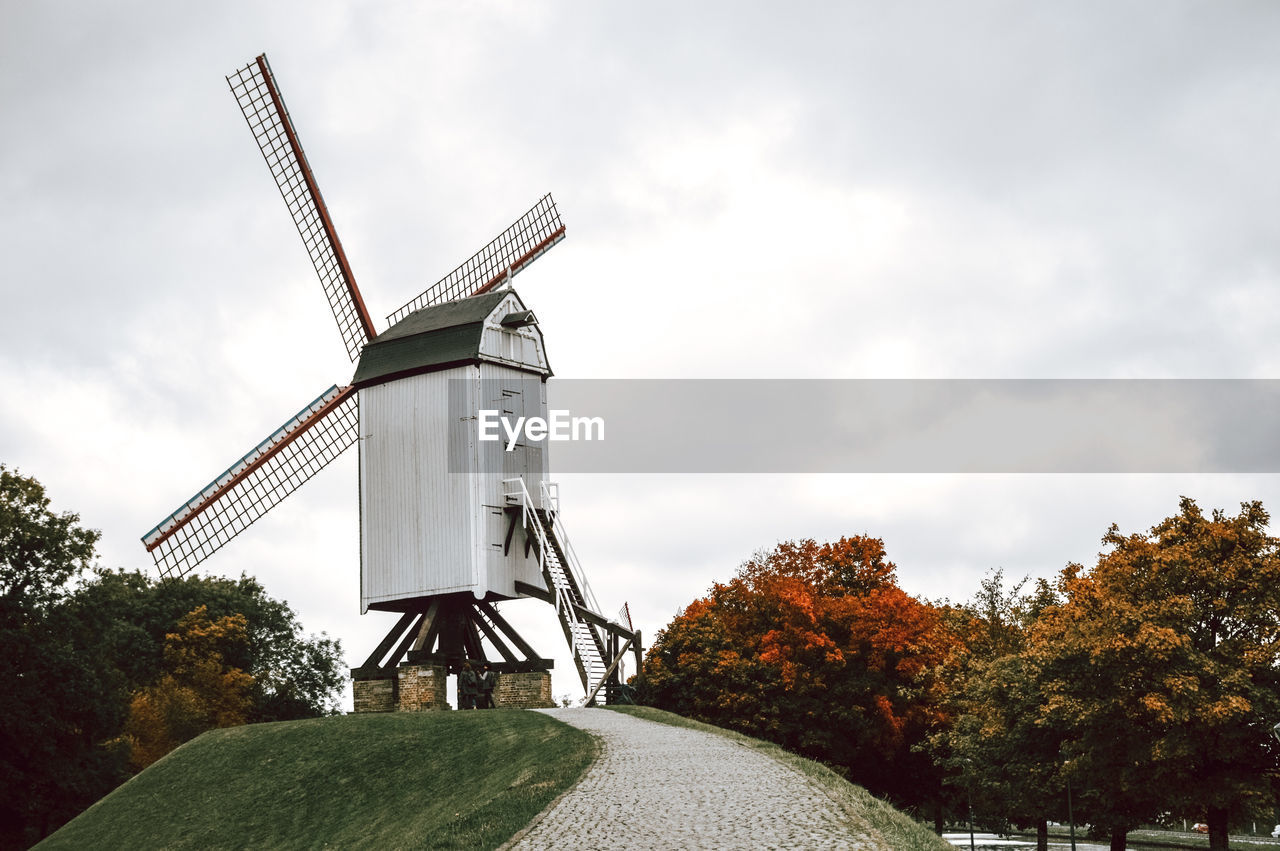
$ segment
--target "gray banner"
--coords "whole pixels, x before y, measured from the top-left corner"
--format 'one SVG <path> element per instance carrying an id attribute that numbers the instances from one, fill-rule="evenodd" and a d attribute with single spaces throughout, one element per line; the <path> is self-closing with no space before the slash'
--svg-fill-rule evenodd
<path id="1" fill-rule="evenodd" d="M 548 427 L 519 430 L 513 442 L 541 445 L 548 454 L 551 474 L 577 473 L 1280 473 L 1280 380 L 1238 380 L 590 380 L 552 379 L 547 385 Z M 485 421 L 488 436 L 508 441 L 517 422 L 499 425 L 491 413 Z M 483 416 L 477 411 L 474 426 L 479 433 Z M 451 411 L 463 424 L 467 413 Z"/>

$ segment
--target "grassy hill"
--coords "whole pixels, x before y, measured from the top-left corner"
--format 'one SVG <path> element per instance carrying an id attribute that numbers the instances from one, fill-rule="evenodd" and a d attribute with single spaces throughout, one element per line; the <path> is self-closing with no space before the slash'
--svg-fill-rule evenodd
<path id="1" fill-rule="evenodd" d="M 596 754 L 589 735 L 538 713 L 510 710 L 356 715 L 213 730 L 184 745 L 108 795 L 40 844 L 41 849 L 132 848 L 136 849 L 289 848 L 492 848 L 504 842 L 580 776 Z"/>
<path id="2" fill-rule="evenodd" d="M 37 846 L 41 849 L 402 848 L 496 848 L 575 782 L 596 755 L 591 736 L 539 713 L 514 710 L 475 712 L 369 714 L 255 725 L 211 731 L 187 743 L 111 793 Z M 801 770 L 837 803 L 860 832 L 897 851 L 934 851 L 951 847 L 933 832 L 826 769 L 770 744 L 654 709 L 630 707 L 621 710 L 647 719 L 723 734 Z"/>

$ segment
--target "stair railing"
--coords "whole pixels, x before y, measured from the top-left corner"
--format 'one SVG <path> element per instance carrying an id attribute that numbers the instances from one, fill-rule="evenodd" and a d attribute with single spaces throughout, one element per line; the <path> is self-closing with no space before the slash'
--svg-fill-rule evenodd
<path id="1" fill-rule="evenodd" d="M 540 482 L 541 507 L 550 519 L 557 538 L 568 563 L 565 566 L 578 586 L 586 608 L 597 614 L 601 611 L 562 522 L 559 507 L 558 483 L 544 481 Z"/>
<path id="2" fill-rule="evenodd" d="M 507 501 L 518 499 L 521 505 L 521 520 L 526 533 L 533 533 L 537 543 L 539 570 L 550 574 L 546 564 L 546 554 L 549 550 L 550 544 L 541 523 L 536 516 L 533 500 L 522 477 L 501 480 L 505 486 L 504 497 Z M 588 659 L 582 655 L 579 645 L 579 625 L 590 626 L 577 615 L 575 604 L 567 588 L 554 582 L 555 606 L 558 613 L 564 618 L 571 637 L 570 641 L 576 664 L 584 671 L 588 670 Z M 561 546 L 568 558 L 569 547 L 566 539 L 561 537 Z M 553 526 L 558 537 L 562 533 L 562 527 Z M 562 564 L 561 569 L 567 572 L 572 569 L 570 565 Z M 588 600 L 589 589 L 584 589 L 584 602 Z M 546 496 L 545 481 L 542 495 Z M 584 588 L 583 583 L 579 580 L 579 587 Z M 553 515 L 547 511 L 547 517 Z M 576 573 L 581 574 L 580 568 Z"/>

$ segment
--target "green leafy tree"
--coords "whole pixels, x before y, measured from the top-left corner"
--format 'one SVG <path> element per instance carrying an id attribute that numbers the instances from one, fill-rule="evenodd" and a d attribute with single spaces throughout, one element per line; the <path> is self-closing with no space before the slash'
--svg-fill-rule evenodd
<path id="1" fill-rule="evenodd" d="M 183 617 L 203 605 L 212 619 L 241 614 L 246 621 L 246 641 L 224 650 L 227 664 L 253 677 L 247 718 L 251 722 L 289 720 L 335 713 L 346 674 L 339 642 L 326 636 L 306 636 L 296 615 L 286 602 L 272 599 L 255 579 L 242 575 L 238 580 L 193 575 L 161 583 L 138 571 L 99 571 L 79 589 L 70 604 L 86 630 L 95 634 L 114 665 L 125 674 L 130 692 L 156 684 L 165 671 L 164 656 L 165 640 Z"/>
<path id="2" fill-rule="evenodd" d="M 79 515 L 68 512 L 56 514 L 49 509 L 50 501 L 42 484 L 33 478 L 24 477 L 0 463 L 0 625 L 13 626 L 32 621 L 47 613 L 51 605 L 65 595 L 67 582 L 90 566 L 101 532 L 79 526 Z"/>
<path id="3" fill-rule="evenodd" d="M 949 613 L 958 648 L 937 674 L 948 683 L 949 724 L 934 729 L 926 749 L 949 772 L 948 781 L 962 795 L 966 810 L 971 803 L 979 822 L 1000 831 L 1010 826 L 1036 827 L 1038 849 L 1048 848 L 1047 820 L 1065 815 L 1065 782 L 1059 769 L 1061 734 L 1039 716 L 1044 699 L 1040 689 L 1039 673 L 1026 654 L 1028 632 L 1042 612 L 1057 601 L 1051 587 L 1041 579 L 1025 594 L 1026 579 L 1005 592 L 1002 572 L 997 570 L 986 576 L 973 600 Z"/>
<path id="4" fill-rule="evenodd" d="M 171 700 L 153 702 L 207 723 L 211 706 L 216 723 L 294 719 L 335 712 L 344 677 L 341 649 L 333 639 L 304 635 L 294 612 L 283 602 L 271 599 L 255 580 L 194 577 L 162 584 L 137 571 L 86 571 L 94 561 L 99 532 L 82 527 L 75 513 L 54 513 L 41 482 L 0 465 L 0 683 L 0 847 L 26 847 L 65 822 L 128 777 L 129 746 L 123 732 L 135 696 L 162 686 L 168 675 Z M 197 665 L 178 677 L 172 658 L 166 658 L 166 636 L 183 632 L 179 622 L 203 605 L 210 623 L 243 622 L 243 639 L 218 644 L 218 682 Z"/>
<path id="5" fill-rule="evenodd" d="M 81 527 L 77 514 L 51 512 L 50 500 L 40 482 L 0 465 L 0 683 L 0 817 L 0 847 L 23 847 L 44 836 L 116 784 L 123 777 L 125 752 L 109 742 L 118 735 L 124 720 L 124 683 L 111 668 L 102 666 L 96 652 L 76 642 L 74 625 L 60 605 L 68 592 L 68 584 L 92 563 L 99 532 Z"/>

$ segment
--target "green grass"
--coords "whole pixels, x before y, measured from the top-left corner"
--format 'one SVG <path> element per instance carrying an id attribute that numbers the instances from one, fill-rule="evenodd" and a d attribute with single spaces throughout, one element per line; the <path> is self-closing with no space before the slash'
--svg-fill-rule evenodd
<path id="1" fill-rule="evenodd" d="M 889 851 L 954 851 L 954 846 L 934 833 L 930 827 L 921 824 L 860 787 L 850 783 L 824 765 L 794 754 L 774 744 L 658 709 L 641 706 L 616 706 L 608 708 L 656 722 L 704 731 L 725 737 L 743 746 L 760 752 L 802 773 L 842 809 L 853 831 L 867 836 L 880 848 Z"/>
<path id="2" fill-rule="evenodd" d="M 598 753 L 591 735 L 541 714 L 513 709 L 479 712 L 403 713 L 359 715 L 231 728 L 206 733 L 157 762 L 45 840 L 40 849 L 128 848 L 132 849 L 495 848 L 521 829 L 580 777 Z M 759 740 L 647 707 L 617 707 L 637 717 L 721 735 L 799 770 L 843 810 L 853 831 L 892 851 L 950 851 L 951 846 L 928 829 L 821 765 Z"/>
<path id="3" fill-rule="evenodd" d="M 45 840 L 40 849 L 128 848 L 133 849 L 308 848 L 494 848 L 509 838 L 575 781 L 596 757 L 596 744 L 589 735 L 539 713 L 516 710 L 478 712 L 401 713 L 356 715 L 213 730 L 187 743 L 123 785 Z"/>

